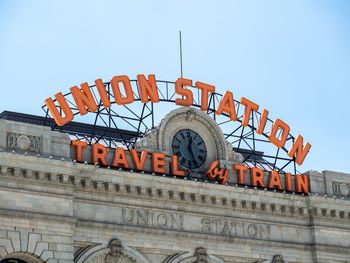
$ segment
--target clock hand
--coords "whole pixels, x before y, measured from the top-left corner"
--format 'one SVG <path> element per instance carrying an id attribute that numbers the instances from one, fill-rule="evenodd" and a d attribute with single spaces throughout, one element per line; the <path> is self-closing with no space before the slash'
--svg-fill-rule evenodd
<path id="1" fill-rule="evenodd" d="M 191 150 L 192 138 L 191 139 L 190 137 L 189 142 L 187 146 L 187 150 L 191 151 L 189 150 Z"/>
<path id="2" fill-rule="evenodd" d="M 188 150 L 189 150 L 193 160 L 195 159 L 192 148 L 192 143 L 193 141 L 191 137 L 190 140 L 190 141 L 188 145 Z"/>

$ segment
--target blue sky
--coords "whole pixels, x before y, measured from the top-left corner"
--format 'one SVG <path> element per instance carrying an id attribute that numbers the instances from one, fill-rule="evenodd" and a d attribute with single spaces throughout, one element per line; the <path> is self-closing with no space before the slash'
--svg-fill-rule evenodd
<path id="1" fill-rule="evenodd" d="M 183 61 L 184 77 L 215 85 L 218 92 L 232 91 L 236 100 L 244 96 L 270 111 L 272 119 L 280 118 L 290 125 L 292 134 L 300 134 L 313 145 L 300 170 L 331 170 L 350 173 L 348 151 L 350 147 L 349 131 L 350 67 L 350 1 L 344 1 L 142 1 L 9 1 L 1 0 L 0 5 L 0 69 L 1 111 L 6 110 L 42 115 L 41 107 L 45 99 L 60 91 L 68 92 L 70 87 L 86 81 L 92 84 L 97 77 L 107 81 L 113 76 L 125 74 L 134 80 L 137 74 L 155 74 L 157 79 L 174 81 L 180 76 L 179 61 L 178 31 L 182 29 L 183 41 Z"/>

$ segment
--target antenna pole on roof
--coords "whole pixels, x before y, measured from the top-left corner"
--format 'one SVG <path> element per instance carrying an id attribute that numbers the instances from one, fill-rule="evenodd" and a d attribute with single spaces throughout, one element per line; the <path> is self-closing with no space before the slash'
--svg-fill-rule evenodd
<path id="1" fill-rule="evenodd" d="M 183 73 L 182 58 L 182 44 L 181 33 L 181 29 L 179 32 L 180 47 L 180 66 L 181 74 L 181 78 L 183 77 Z"/>

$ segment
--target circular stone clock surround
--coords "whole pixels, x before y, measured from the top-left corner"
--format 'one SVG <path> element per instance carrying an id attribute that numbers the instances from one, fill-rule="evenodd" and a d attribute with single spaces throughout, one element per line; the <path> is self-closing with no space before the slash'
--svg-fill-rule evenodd
<path id="1" fill-rule="evenodd" d="M 203 140 L 204 140 L 207 152 L 207 157 L 204 163 L 199 167 L 192 170 L 197 170 L 199 171 L 208 168 L 214 160 L 227 160 L 227 145 L 221 130 L 215 121 L 209 116 L 207 114 L 196 109 L 185 107 L 183 107 L 172 111 L 168 114 L 165 117 L 162 121 L 159 128 L 158 139 L 159 150 L 169 155 L 173 154 L 171 145 L 174 137 L 179 130 L 189 129 L 200 135 Z"/>

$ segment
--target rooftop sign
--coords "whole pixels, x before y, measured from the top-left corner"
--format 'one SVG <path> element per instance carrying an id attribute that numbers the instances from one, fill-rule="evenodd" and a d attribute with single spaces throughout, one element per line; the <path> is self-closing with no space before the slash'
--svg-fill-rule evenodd
<path id="1" fill-rule="evenodd" d="M 119 105 L 127 105 L 133 103 L 135 99 L 136 90 L 133 90 L 129 77 L 125 75 L 113 77 L 110 82 L 114 101 L 111 101 L 102 79 L 95 80 L 95 84 L 102 103 L 105 109 L 110 108 L 113 102 Z M 239 101 L 241 105 L 245 106 L 244 113 L 241 118 L 237 117 L 234 98 L 232 92 L 226 90 L 215 110 L 215 115 L 221 115 L 225 114 L 232 122 L 240 121 L 243 127 L 247 127 L 252 113 L 259 111 L 259 105 L 243 97 Z M 75 86 L 70 89 L 72 97 L 73 97 L 80 115 L 86 115 L 88 111 L 93 112 L 98 111 L 98 106 L 89 86 L 86 82 L 80 85 L 81 88 Z M 74 116 L 73 112 L 63 94 L 60 92 L 55 95 L 57 103 L 58 101 L 60 111 L 51 97 L 45 100 L 46 105 L 57 125 L 62 126 L 73 120 Z M 147 79 L 145 75 L 139 74 L 137 78 L 138 93 L 141 102 L 145 104 L 149 102 L 156 103 L 160 102 L 160 98 L 157 86 L 155 75 L 149 75 Z M 290 126 L 280 119 L 275 119 L 268 133 L 267 139 L 279 149 L 285 146 L 290 130 Z M 193 105 L 194 97 L 194 93 L 187 87 L 192 87 L 193 81 L 189 79 L 179 78 L 175 82 L 175 92 L 178 96 L 175 100 L 176 105 L 189 107 Z M 288 156 L 294 159 L 298 166 L 302 164 L 311 147 L 310 143 L 306 142 L 305 144 L 302 136 L 298 135 L 294 140 L 287 152 Z M 215 86 L 197 81 L 194 86 L 200 93 L 200 108 L 203 112 L 208 110 L 208 102 L 210 95 L 215 93 Z M 268 118 L 269 110 L 263 109 L 260 115 L 259 121 L 255 124 L 253 128 L 257 134 L 261 134 L 266 133 L 265 129 Z"/>
<path id="2" fill-rule="evenodd" d="M 274 170 L 268 173 L 264 173 L 262 169 L 256 167 L 248 168 L 246 165 L 236 164 L 231 166 L 237 177 L 237 182 L 241 185 L 247 185 L 249 182 L 246 182 L 245 177 L 245 173 L 249 171 L 250 179 L 250 186 L 269 189 L 275 189 L 283 191 L 293 192 L 293 184 L 295 187 L 295 192 L 300 193 L 309 194 L 309 180 L 307 175 L 296 174 L 293 176 L 289 173 L 284 174 L 284 185 L 278 172 L 279 171 Z M 77 162 L 89 162 L 92 164 L 99 164 L 106 167 L 130 169 L 138 171 L 144 171 L 148 153 L 147 151 L 137 152 L 134 148 L 127 152 L 121 147 L 115 149 L 113 158 L 111 162 L 108 162 L 107 157 L 108 150 L 104 145 L 98 144 L 92 144 L 90 151 L 91 151 L 91 160 L 83 160 L 83 149 L 88 147 L 88 142 L 72 140 L 72 145 L 75 149 L 75 157 Z M 186 171 L 180 170 L 178 162 L 178 156 L 174 154 L 169 159 L 164 153 L 154 152 L 151 155 L 151 172 L 158 174 L 166 174 L 166 167 L 170 167 L 169 174 L 181 178 L 186 177 Z M 219 168 L 219 161 L 216 159 L 205 173 L 208 177 L 209 180 L 215 181 L 224 186 L 230 179 L 229 174 L 230 169 L 226 168 Z M 131 161 L 128 160 L 127 155 L 128 153 L 130 156 Z M 268 183 L 264 182 L 266 177 L 268 177 Z"/>

